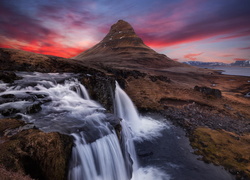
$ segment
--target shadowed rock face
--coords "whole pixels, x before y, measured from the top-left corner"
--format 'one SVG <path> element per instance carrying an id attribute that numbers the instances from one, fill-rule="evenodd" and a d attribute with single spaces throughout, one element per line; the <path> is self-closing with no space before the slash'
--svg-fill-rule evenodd
<path id="1" fill-rule="evenodd" d="M 142 68 L 148 67 L 152 68 L 153 67 L 165 67 L 182 66 L 186 66 L 186 65 L 176 62 L 164 55 L 156 52 L 152 49 L 145 45 L 143 41 L 135 32 L 131 25 L 123 20 L 119 20 L 116 24 L 112 25 L 112 26 L 109 32 L 104 38 L 104 39 L 93 47 L 86 51 L 80 54 L 74 58 L 80 60 L 88 62 L 88 63 L 97 65 L 104 64 L 109 66 L 124 67 L 144 67 Z"/>

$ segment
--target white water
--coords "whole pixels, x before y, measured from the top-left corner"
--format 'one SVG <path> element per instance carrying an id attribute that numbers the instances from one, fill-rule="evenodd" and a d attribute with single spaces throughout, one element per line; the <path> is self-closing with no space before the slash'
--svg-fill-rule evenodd
<path id="1" fill-rule="evenodd" d="M 127 94 L 122 90 L 116 81 L 115 102 L 115 111 L 117 116 L 123 119 L 121 123 L 122 125 L 122 131 L 124 139 L 123 141 L 123 145 L 133 161 L 133 169 L 132 180 L 166 180 L 170 179 L 170 176 L 164 173 L 161 170 L 154 167 L 140 167 L 135 149 L 134 141 L 142 141 L 146 139 L 151 140 L 161 135 L 160 131 L 165 128 L 168 128 L 166 124 L 157 121 L 149 117 L 140 117 L 133 103 Z M 126 160 L 129 157 L 125 157 Z"/>
<path id="2" fill-rule="evenodd" d="M 128 180 L 129 178 L 126 169 L 126 167 L 117 137 L 114 132 L 108 135 L 101 138 L 92 143 L 88 144 L 84 142 L 84 138 L 79 134 L 72 134 L 75 139 L 75 145 L 77 145 L 73 148 L 72 157 L 71 169 L 69 172 L 68 179 L 71 180 Z"/>
<path id="3" fill-rule="evenodd" d="M 86 89 L 77 79 L 71 78 L 64 74 L 51 74 L 34 73 L 32 74 L 21 74 L 25 78 L 17 81 L 18 83 L 14 85 L 6 84 L 0 82 L 1 91 L 0 96 L 12 94 L 18 99 L 14 102 L 5 102 L 0 105 L 0 110 L 3 109 L 13 108 L 19 111 L 16 115 L 21 115 L 23 119 L 29 122 L 33 122 L 35 126 L 46 132 L 51 132 L 55 131 L 67 134 L 71 134 L 75 139 L 73 148 L 68 177 L 69 180 L 128 180 L 132 178 L 133 180 L 170 179 L 162 171 L 153 167 L 140 167 L 138 162 L 134 144 L 134 141 L 142 141 L 145 139 L 152 139 L 160 135 L 160 130 L 166 126 L 148 117 L 140 117 L 134 105 L 126 93 L 116 84 L 115 100 L 116 114 L 124 120 L 121 121 L 122 129 L 122 145 L 119 141 L 112 126 L 106 120 L 105 109 L 98 103 L 90 99 Z M 41 103 L 41 111 L 34 114 L 26 114 L 26 108 L 35 103 Z"/>

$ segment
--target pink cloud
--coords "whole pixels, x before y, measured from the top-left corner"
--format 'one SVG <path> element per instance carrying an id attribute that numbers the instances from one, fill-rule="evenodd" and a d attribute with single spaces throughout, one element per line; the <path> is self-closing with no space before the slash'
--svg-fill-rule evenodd
<path id="1" fill-rule="evenodd" d="M 234 58 L 235 61 L 244 61 L 249 59 L 241 58 Z"/>
<path id="2" fill-rule="evenodd" d="M 240 50 L 249 50 L 250 49 L 250 45 L 249 47 L 237 48 Z"/>
<path id="3" fill-rule="evenodd" d="M 184 55 L 184 58 L 189 59 L 193 61 L 194 61 L 198 58 L 195 56 L 198 56 L 204 53 L 202 52 L 200 53 L 192 53 Z"/>

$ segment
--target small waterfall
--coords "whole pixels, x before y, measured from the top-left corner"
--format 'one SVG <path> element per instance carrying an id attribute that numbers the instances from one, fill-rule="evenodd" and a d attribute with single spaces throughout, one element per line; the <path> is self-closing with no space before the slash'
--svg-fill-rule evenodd
<path id="1" fill-rule="evenodd" d="M 136 109 L 131 100 L 128 96 L 120 87 L 117 81 L 116 83 L 115 98 L 115 112 L 117 116 L 123 119 L 121 123 L 122 125 L 122 133 L 123 141 L 122 139 L 124 150 L 130 154 L 125 154 L 125 158 L 127 162 L 131 158 L 133 162 L 133 172 L 137 171 L 139 167 L 139 163 L 138 162 L 134 144 L 133 135 L 133 130 L 139 126 L 140 126 L 140 119 Z"/>
<path id="2" fill-rule="evenodd" d="M 118 83 L 119 82 L 116 82 L 115 99 L 115 112 L 117 116 L 125 120 L 129 125 L 132 130 L 135 131 L 141 124 L 139 115 L 133 103 L 129 97 L 120 87 Z"/>
<path id="3" fill-rule="evenodd" d="M 69 172 L 68 179 L 71 180 L 128 180 L 129 178 L 126 170 L 126 166 L 123 157 L 122 151 L 121 151 L 119 142 L 115 133 L 113 132 L 108 135 L 101 138 L 92 143 L 88 144 L 84 141 L 84 137 L 79 134 L 72 134 L 75 139 L 75 146 L 73 149 L 72 154 L 71 169 Z"/>
<path id="4" fill-rule="evenodd" d="M 87 100 L 91 100 L 90 99 L 89 95 L 85 87 L 84 85 L 83 87 L 83 85 L 79 83 L 78 86 L 75 86 L 76 90 L 78 95 Z"/>

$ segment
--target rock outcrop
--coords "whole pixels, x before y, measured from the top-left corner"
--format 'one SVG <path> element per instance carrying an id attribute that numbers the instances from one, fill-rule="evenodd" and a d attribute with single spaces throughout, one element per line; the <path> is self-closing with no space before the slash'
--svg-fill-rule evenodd
<path id="1" fill-rule="evenodd" d="M 2 170 L 6 175 L 8 177 L 2 177 L 3 179 L 7 179 L 14 174 L 18 173 L 19 174 L 28 175 L 32 178 L 37 179 L 45 179 L 52 180 L 56 179 L 61 180 L 67 179 L 68 163 L 69 159 L 71 156 L 71 149 L 73 145 L 73 141 L 72 137 L 54 132 L 52 133 L 46 133 L 34 128 L 25 130 L 21 130 L 20 126 L 24 124 L 24 122 L 13 119 L 1 119 L 0 122 L 0 133 L 5 135 L 0 137 L 0 166 Z M 16 128 L 16 130 L 12 130 L 14 133 L 6 133 L 11 131 L 9 130 Z"/>

